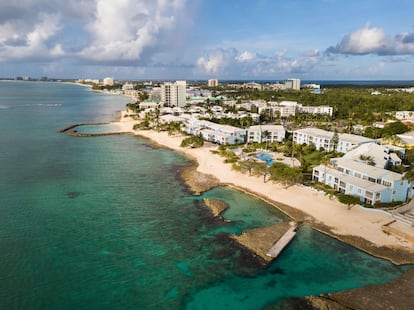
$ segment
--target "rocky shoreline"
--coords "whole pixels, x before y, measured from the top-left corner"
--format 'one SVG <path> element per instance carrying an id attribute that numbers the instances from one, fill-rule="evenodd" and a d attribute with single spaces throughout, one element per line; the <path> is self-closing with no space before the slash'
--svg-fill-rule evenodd
<path id="1" fill-rule="evenodd" d="M 414 270 L 410 270 L 401 277 L 383 285 L 374 285 L 346 291 L 318 296 L 311 296 L 303 298 L 293 298 L 286 301 L 291 307 L 293 303 L 295 309 L 343 310 L 358 309 L 364 310 L 379 309 L 398 309 L 405 310 L 411 309 L 410 305 L 414 305 Z M 353 246 L 374 256 L 389 260 L 397 265 L 408 264 L 414 264 L 414 257 L 409 253 L 400 251 L 399 249 L 387 247 L 379 247 L 360 237 L 334 234 L 332 228 L 318 221 L 313 217 L 306 213 L 285 204 L 270 200 L 257 193 L 229 184 L 222 184 L 214 177 L 196 171 L 197 165 L 195 164 L 186 168 L 181 176 L 192 192 L 198 195 L 203 192 L 220 185 L 228 186 L 259 198 L 274 206 L 291 218 L 295 221 L 306 223 L 314 229 Z M 230 237 L 260 260 L 266 262 L 264 266 L 270 262 L 263 249 L 268 250 L 271 238 L 264 238 L 267 232 L 275 229 L 271 226 L 266 228 L 261 228 L 240 236 L 234 236 Z M 282 309 L 277 306 L 270 306 L 265 309 Z M 290 223 L 281 223 L 288 225 Z"/>
<path id="2" fill-rule="evenodd" d="M 380 258 L 386 259 L 397 265 L 414 264 L 414 257 L 411 253 L 403 251 L 397 248 L 382 246 L 378 246 L 358 236 L 344 235 L 340 235 L 335 233 L 332 228 L 322 223 L 306 213 L 290 206 L 282 203 L 270 200 L 257 193 L 251 191 L 247 189 L 238 187 L 230 184 L 221 184 L 214 176 L 201 173 L 196 171 L 197 165 L 195 164 L 185 168 L 181 176 L 185 183 L 193 193 L 197 195 L 214 187 L 222 185 L 227 186 L 254 196 L 274 206 L 291 218 L 293 220 L 297 222 L 302 222 L 309 225 L 314 229 L 319 231 L 336 239 L 351 245 L 367 253 Z"/>
<path id="3" fill-rule="evenodd" d="M 221 218 L 221 215 L 229 206 L 225 203 L 219 200 L 204 198 L 203 200 L 205 204 L 210 210 L 213 216 L 216 217 Z"/>
<path id="4" fill-rule="evenodd" d="M 353 309 L 369 310 L 374 309 L 381 309 L 406 310 L 413 309 L 414 301 L 414 270 L 409 270 L 401 277 L 386 284 L 380 285 L 370 285 L 362 288 L 344 291 L 336 293 L 331 293 L 318 296 L 312 296 L 306 297 L 302 300 L 314 309 L 332 310 Z"/>

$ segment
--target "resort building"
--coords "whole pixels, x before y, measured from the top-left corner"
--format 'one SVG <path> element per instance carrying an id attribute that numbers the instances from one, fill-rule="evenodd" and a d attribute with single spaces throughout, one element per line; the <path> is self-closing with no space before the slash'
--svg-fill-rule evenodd
<path id="1" fill-rule="evenodd" d="M 247 143 L 251 143 L 256 142 L 260 143 L 267 142 L 271 143 L 276 142 L 281 142 L 285 137 L 286 132 L 283 126 L 279 125 L 257 125 L 248 127 L 247 138 Z"/>
<path id="2" fill-rule="evenodd" d="M 139 109 L 143 109 L 141 110 L 148 109 L 155 109 L 160 107 L 160 102 L 152 101 L 144 101 L 139 103 Z"/>
<path id="3" fill-rule="evenodd" d="M 126 83 L 122 85 L 122 89 L 124 92 L 127 91 L 134 90 L 134 84 L 130 83 Z"/>
<path id="4" fill-rule="evenodd" d="M 346 153 L 342 158 L 352 160 L 374 166 L 379 168 L 386 169 L 393 165 L 397 165 L 397 166 L 402 164 L 402 159 L 398 156 L 396 152 L 398 152 L 402 158 L 406 150 L 403 148 L 385 145 L 380 145 L 374 142 L 362 144 L 351 150 Z"/>
<path id="5" fill-rule="evenodd" d="M 299 108 L 299 112 L 314 114 L 326 114 L 330 116 L 332 116 L 333 112 L 333 107 L 327 106 L 301 106 L 300 104 Z"/>
<path id="6" fill-rule="evenodd" d="M 293 131 L 293 144 L 314 144 L 317 149 L 323 148 L 327 151 L 331 151 L 335 150 L 344 154 L 354 147 L 361 144 L 371 142 L 375 140 L 352 134 L 338 134 L 338 140 L 337 145 L 334 145 L 334 132 L 324 130 L 316 128 L 304 128 Z"/>
<path id="7" fill-rule="evenodd" d="M 219 84 L 217 79 L 209 79 L 208 82 L 208 87 L 217 87 L 218 85 Z"/>
<path id="8" fill-rule="evenodd" d="M 401 120 L 405 120 L 414 121 L 414 111 L 396 111 L 395 114 L 396 119 Z"/>
<path id="9" fill-rule="evenodd" d="M 372 205 L 376 203 L 387 203 L 397 201 L 405 201 L 411 198 L 413 194 L 412 184 L 410 180 L 403 180 L 403 175 L 387 170 L 349 159 L 343 158 L 332 159 L 331 165 L 319 165 L 313 169 L 312 179 L 317 182 L 320 182 L 333 188 L 338 192 L 345 194 L 359 197 L 361 202 Z"/>
<path id="10" fill-rule="evenodd" d="M 188 118 L 185 123 L 185 130 L 188 134 L 197 135 L 201 134 L 205 140 L 213 143 L 222 144 L 233 144 L 244 143 L 246 138 L 246 130 L 237 127 L 226 125 L 222 125 L 218 124 L 208 121 L 203 120 L 199 120 L 195 118 Z"/>
<path id="11" fill-rule="evenodd" d="M 166 107 L 184 107 L 186 104 L 186 81 L 177 81 L 173 83 L 167 82 L 162 85 L 161 86 L 161 100 Z"/>
<path id="12" fill-rule="evenodd" d="M 107 77 L 103 79 L 103 85 L 106 86 L 113 86 L 114 84 L 114 79 L 111 77 Z"/>
<path id="13" fill-rule="evenodd" d="M 297 102 L 289 101 L 283 101 L 279 103 L 277 102 L 258 102 L 255 104 L 258 108 L 258 113 L 260 114 L 265 113 L 271 115 L 277 115 L 282 118 L 283 118 L 296 115 L 297 108 L 298 106 Z"/>
<path id="14" fill-rule="evenodd" d="M 339 135 L 338 133 L 338 143 L 336 147 L 336 152 L 346 153 L 353 148 L 359 145 L 361 145 L 365 143 L 371 143 L 375 141 L 375 140 L 361 136 L 357 135 L 344 133 L 340 133 Z"/>
<path id="15" fill-rule="evenodd" d="M 270 114 L 277 115 L 282 118 L 291 116 L 295 116 L 299 112 L 313 114 L 323 114 L 327 115 L 332 116 L 333 112 L 333 108 L 329 106 L 304 106 L 294 101 L 281 101 L 280 103 L 276 102 L 258 102 L 255 104 L 258 108 L 259 113 L 266 113 Z"/>
<path id="16" fill-rule="evenodd" d="M 285 84 L 285 88 L 289 90 L 300 90 L 300 83 L 301 83 L 300 79 L 289 78 L 291 79 L 287 79 L 284 84 Z"/>

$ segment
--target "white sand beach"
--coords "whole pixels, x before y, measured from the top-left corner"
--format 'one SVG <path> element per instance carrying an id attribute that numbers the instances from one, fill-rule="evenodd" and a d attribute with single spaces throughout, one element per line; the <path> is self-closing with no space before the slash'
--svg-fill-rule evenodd
<path id="1" fill-rule="evenodd" d="M 202 173 L 214 175 L 222 183 L 245 189 L 249 192 L 256 194 L 275 202 L 279 202 L 290 206 L 308 214 L 320 222 L 332 228 L 333 232 L 338 235 L 358 236 L 378 246 L 397 247 L 414 253 L 414 245 L 407 241 L 385 233 L 381 230 L 381 226 L 388 223 L 392 220 L 391 216 L 384 213 L 363 209 L 359 207 L 354 207 L 349 210 L 346 205 L 340 203 L 335 199 L 331 199 L 323 193 L 301 186 L 293 186 L 286 189 L 281 185 L 270 182 L 263 183 L 263 177 L 251 176 L 232 170 L 230 164 L 225 164 L 221 156 L 210 153 L 219 146 L 205 146 L 201 148 L 184 148 L 180 147 L 183 136 L 169 136 L 167 132 L 132 130 L 133 125 L 138 122 L 124 116 L 126 112 L 122 112 L 121 122 L 117 122 L 121 132 L 130 132 L 140 136 L 148 138 L 160 145 L 183 153 L 196 160 L 199 164 L 197 170 Z"/>

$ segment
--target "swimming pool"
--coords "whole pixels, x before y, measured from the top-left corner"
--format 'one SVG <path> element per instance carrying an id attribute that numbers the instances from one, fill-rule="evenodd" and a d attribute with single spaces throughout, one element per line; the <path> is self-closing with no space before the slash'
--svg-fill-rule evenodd
<path id="1" fill-rule="evenodd" d="M 272 166 L 273 162 L 273 155 L 272 155 L 268 153 L 258 153 L 256 154 L 256 158 L 257 158 L 262 161 L 267 162 L 265 163 L 269 166 Z"/>

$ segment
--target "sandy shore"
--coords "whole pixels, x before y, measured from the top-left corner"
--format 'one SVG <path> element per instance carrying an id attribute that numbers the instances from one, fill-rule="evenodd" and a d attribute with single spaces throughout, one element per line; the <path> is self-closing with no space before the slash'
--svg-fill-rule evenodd
<path id="1" fill-rule="evenodd" d="M 278 205 L 280 203 L 298 210 L 303 215 L 300 220 L 304 220 L 323 232 L 333 235 L 339 239 L 352 244 L 375 255 L 390 259 L 397 263 L 409 262 L 405 259 L 398 261 L 391 258 L 401 251 L 405 252 L 405 257 L 414 257 L 414 248 L 413 244 L 392 235 L 387 235 L 381 230 L 381 226 L 388 223 L 393 219 L 387 214 L 355 207 L 350 210 L 335 199 L 330 199 L 323 193 L 300 186 L 293 186 L 286 189 L 281 185 L 270 182 L 264 183 L 262 177 L 249 176 L 232 170 L 230 164 L 225 164 L 222 157 L 211 152 L 217 150 L 218 146 L 212 145 L 194 149 L 180 147 L 183 136 L 169 136 L 167 132 L 133 130 L 133 125 L 138 122 L 124 116 L 126 112 L 122 112 L 121 120 L 115 123 L 119 126 L 119 130 L 123 132 L 131 132 L 137 135 L 148 138 L 160 145 L 181 152 L 194 159 L 198 162 L 197 172 L 212 175 L 222 184 L 230 185 L 261 197 Z M 383 254 L 383 246 L 395 253 L 390 258 Z M 368 248 L 358 245 L 361 238 L 366 241 Z M 375 247 L 382 250 L 377 253 Z"/>

